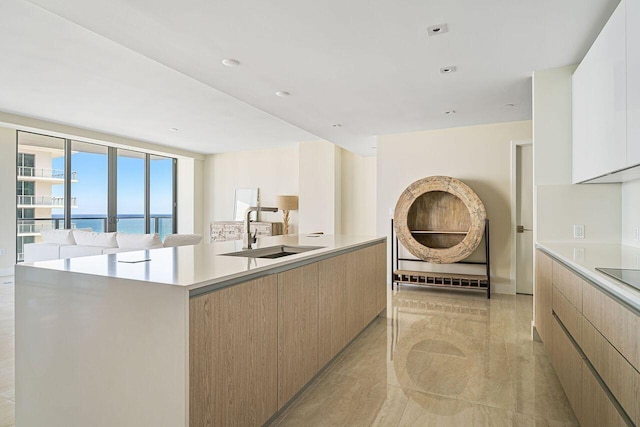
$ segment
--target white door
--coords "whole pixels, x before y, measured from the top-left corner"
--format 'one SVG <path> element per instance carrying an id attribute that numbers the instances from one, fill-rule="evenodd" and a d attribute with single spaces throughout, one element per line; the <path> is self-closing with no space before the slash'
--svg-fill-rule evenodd
<path id="1" fill-rule="evenodd" d="M 516 216 L 518 227 L 516 235 L 516 292 L 522 294 L 533 294 L 533 149 L 531 144 L 516 146 Z"/>

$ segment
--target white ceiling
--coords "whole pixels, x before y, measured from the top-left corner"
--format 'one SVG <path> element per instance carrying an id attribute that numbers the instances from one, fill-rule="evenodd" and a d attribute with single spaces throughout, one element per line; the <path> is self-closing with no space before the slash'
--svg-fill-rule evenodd
<path id="1" fill-rule="evenodd" d="M 531 118 L 531 72 L 579 62 L 619 0 L 282 0 L 277 2 L 260 0 L 1 0 L 0 9 L 0 110 L 32 116 L 206 153 L 271 147 L 320 137 L 362 154 L 374 154 L 375 135 Z M 428 38 L 427 26 L 447 22 L 450 33 Z M 230 69 L 221 64 L 223 57 L 239 59 L 241 65 Z M 440 67 L 456 65 L 458 72 L 442 76 Z M 292 93 L 287 99 L 274 96 L 279 89 Z M 455 115 L 443 115 L 449 109 L 457 110 Z"/>

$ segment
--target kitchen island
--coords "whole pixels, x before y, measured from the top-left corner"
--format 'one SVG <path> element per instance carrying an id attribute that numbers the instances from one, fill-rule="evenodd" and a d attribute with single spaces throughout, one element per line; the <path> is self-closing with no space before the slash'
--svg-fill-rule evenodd
<path id="1" fill-rule="evenodd" d="M 262 425 L 276 414 L 386 307 L 386 238 L 342 236 L 277 236 L 260 239 L 257 248 L 285 245 L 321 248 L 274 259 L 224 255 L 241 249 L 242 243 L 238 241 L 41 262 L 16 266 L 16 420 L 19 426 L 161 426 Z"/>

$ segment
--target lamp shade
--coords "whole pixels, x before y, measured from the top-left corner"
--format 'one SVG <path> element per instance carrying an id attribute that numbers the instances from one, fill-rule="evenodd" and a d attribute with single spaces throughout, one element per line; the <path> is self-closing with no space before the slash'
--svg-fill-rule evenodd
<path id="1" fill-rule="evenodd" d="M 292 195 L 277 195 L 275 202 L 276 206 L 281 210 L 298 210 L 298 196 Z"/>

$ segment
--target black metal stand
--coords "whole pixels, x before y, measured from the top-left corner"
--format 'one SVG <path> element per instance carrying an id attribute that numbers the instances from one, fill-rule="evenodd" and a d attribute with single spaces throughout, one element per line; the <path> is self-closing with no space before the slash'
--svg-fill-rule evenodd
<path id="1" fill-rule="evenodd" d="M 491 295 L 490 246 L 489 219 L 485 219 L 485 230 L 484 234 L 485 246 L 485 262 L 471 261 L 460 261 L 454 264 L 461 264 L 484 265 L 486 268 L 486 276 L 481 276 L 461 274 L 443 273 L 437 273 L 418 271 L 405 271 L 399 269 L 400 262 L 418 262 L 425 263 L 426 261 L 413 258 L 399 258 L 399 243 L 395 231 L 393 218 L 391 224 L 391 286 L 393 291 L 394 285 L 403 284 L 437 287 L 477 290 L 486 290 L 488 300 Z"/>

